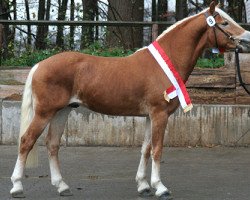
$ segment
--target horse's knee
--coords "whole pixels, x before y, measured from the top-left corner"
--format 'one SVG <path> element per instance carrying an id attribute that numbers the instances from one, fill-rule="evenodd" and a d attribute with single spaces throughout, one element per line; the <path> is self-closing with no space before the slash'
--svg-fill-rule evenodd
<path id="1" fill-rule="evenodd" d="M 49 140 L 47 136 L 46 140 L 46 144 L 48 151 L 49 155 L 52 156 L 57 155 L 59 148 L 59 143 L 53 143 L 50 139 Z"/>
<path id="2" fill-rule="evenodd" d="M 47 144 L 47 148 L 50 156 L 53 156 L 58 154 L 59 146 L 59 144 Z"/>
<path id="3" fill-rule="evenodd" d="M 154 148 L 153 148 L 151 152 L 152 156 L 152 158 L 156 161 L 160 161 L 162 154 L 162 147 L 158 147 L 158 146 Z"/>

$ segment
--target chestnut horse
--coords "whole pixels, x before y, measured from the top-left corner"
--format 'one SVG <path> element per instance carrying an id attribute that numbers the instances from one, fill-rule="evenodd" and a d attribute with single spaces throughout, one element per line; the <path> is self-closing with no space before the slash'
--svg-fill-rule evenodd
<path id="1" fill-rule="evenodd" d="M 34 155 L 35 144 L 45 127 L 50 123 L 49 131 L 46 140 L 48 151 L 52 185 L 56 186 L 60 195 L 71 195 L 69 187 L 62 178 L 59 167 L 58 152 L 61 138 L 66 120 L 72 106 L 82 105 L 94 111 L 110 115 L 129 116 L 147 116 L 145 139 L 142 146 L 141 157 L 136 177 L 138 192 L 142 195 L 150 194 L 150 186 L 146 179 L 146 168 L 151 154 L 152 160 L 151 187 L 156 190 L 155 195 L 163 199 L 168 199 L 170 195 L 167 187 L 163 185 L 160 176 L 160 162 L 162 153 L 164 133 L 169 117 L 179 106 L 179 98 L 174 98 L 168 102 L 164 99 L 163 92 L 166 88 L 170 87 L 171 83 L 147 48 L 143 48 L 130 56 L 121 58 L 111 58 L 97 57 L 74 52 L 65 52 L 53 56 L 36 64 L 31 70 L 26 82 L 22 103 L 20 139 L 19 150 L 15 167 L 11 179 L 13 186 L 10 192 L 13 197 L 23 197 L 22 177 L 28 155 Z M 250 33 L 242 28 L 212 2 L 209 7 L 200 13 L 178 22 L 161 34 L 156 40 L 169 57 L 183 81 L 187 80 L 193 69 L 198 58 L 206 47 L 217 47 L 227 49 L 240 48 L 243 52 L 249 51 Z M 211 16 L 215 23 L 210 24 Z M 55 123 L 60 120 L 60 124 Z"/>

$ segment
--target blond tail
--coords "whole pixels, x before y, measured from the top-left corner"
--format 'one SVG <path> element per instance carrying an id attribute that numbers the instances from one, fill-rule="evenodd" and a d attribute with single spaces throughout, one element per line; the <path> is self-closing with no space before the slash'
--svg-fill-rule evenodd
<path id="1" fill-rule="evenodd" d="M 21 110 L 21 121 L 20 125 L 19 142 L 19 150 L 20 148 L 20 142 L 21 138 L 25 133 L 29 126 L 33 118 L 34 113 L 33 112 L 33 107 L 32 88 L 32 79 L 33 75 L 36 70 L 38 66 L 38 64 L 36 64 L 31 70 L 27 78 L 24 90 L 22 103 Z M 33 148 L 29 153 L 26 163 L 26 167 L 37 167 L 38 165 L 38 161 L 37 144 L 35 144 Z"/>

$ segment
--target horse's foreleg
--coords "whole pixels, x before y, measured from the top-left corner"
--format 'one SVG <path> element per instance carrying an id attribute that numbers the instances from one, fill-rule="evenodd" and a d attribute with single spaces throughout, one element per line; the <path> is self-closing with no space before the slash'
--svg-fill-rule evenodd
<path id="1" fill-rule="evenodd" d="M 61 136 L 62 136 L 66 121 L 67 121 L 68 115 L 71 110 L 72 109 L 68 107 L 59 111 L 54 117 L 51 121 L 48 134 L 46 138 L 46 143 L 48 151 L 49 159 L 49 163 L 51 175 L 51 181 L 52 185 L 56 186 L 58 191 L 61 196 L 68 196 L 72 195 L 68 185 L 64 182 L 61 174 L 59 164 L 58 153 L 60 145 Z"/>
<path id="2" fill-rule="evenodd" d="M 53 115 L 52 113 L 45 117 L 41 115 L 35 114 L 33 119 L 32 119 L 31 123 L 28 128 L 24 135 L 21 137 L 19 151 L 18 156 L 14 170 L 12 175 L 11 180 L 13 184 L 13 187 L 10 192 L 13 197 L 22 197 L 23 195 L 23 188 L 21 180 L 23 176 L 23 172 L 25 167 L 26 160 L 29 153 L 38 138 L 41 134 L 43 130 Z"/>
<path id="3" fill-rule="evenodd" d="M 151 131 L 150 120 L 147 116 L 146 123 L 146 131 L 143 144 L 142 145 L 141 153 L 141 157 L 137 172 L 136 176 L 137 188 L 138 191 L 141 195 L 146 196 L 151 195 L 150 188 L 150 187 L 146 179 L 146 172 L 149 156 L 150 158 L 151 144 Z"/>
<path id="4" fill-rule="evenodd" d="M 169 196 L 169 193 L 167 187 L 165 187 L 161 181 L 160 174 L 160 164 L 163 146 L 163 142 L 165 130 L 167 124 L 168 118 L 168 114 L 163 111 L 157 113 L 153 113 L 151 117 L 152 123 L 152 152 L 151 150 L 152 158 L 152 164 L 151 181 L 151 185 L 156 191 L 155 195 L 164 199 L 164 196 Z"/>

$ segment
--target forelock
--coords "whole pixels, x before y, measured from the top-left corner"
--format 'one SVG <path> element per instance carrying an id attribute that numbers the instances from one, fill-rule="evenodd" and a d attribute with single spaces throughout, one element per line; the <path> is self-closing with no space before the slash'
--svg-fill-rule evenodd
<path id="1" fill-rule="evenodd" d="M 216 12 L 218 12 L 222 18 L 223 18 L 229 21 L 235 25 L 241 28 L 240 25 L 235 22 L 233 18 L 232 18 L 225 12 L 218 7 L 216 7 Z"/>

